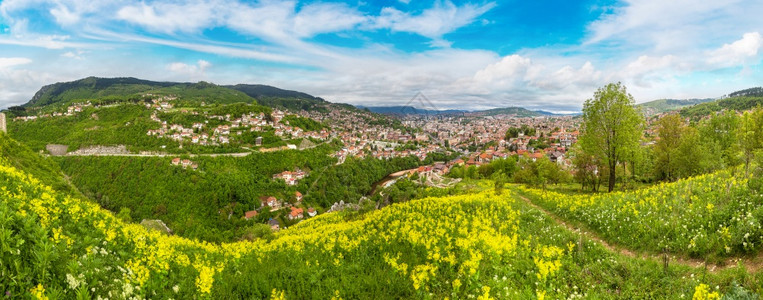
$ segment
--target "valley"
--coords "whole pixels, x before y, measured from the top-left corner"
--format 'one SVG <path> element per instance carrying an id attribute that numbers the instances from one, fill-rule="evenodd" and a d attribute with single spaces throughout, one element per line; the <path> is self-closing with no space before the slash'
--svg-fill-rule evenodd
<path id="1" fill-rule="evenodd" d="M 653 114 L 640 114 L 632 103 L 634 126 L 616 130 L 632 130 L 633 138 L 611 168 L 586 126 L 594 111 L 576 115 L 533 114 L 516 108 L 464 113 L 380 114 L 295 93 L 299 98 L 220 100 L 185 91 L 195 85 L 217 93 L 229 88 L 206 83 L 183 85 L 169 83 L 148 93 L 131 81 L 87 78 L 107 87 L 78 89 L 74 99 L 68 83 L 46 88 L 37 95 L 56 90 L 59 96 L 7 110 L 9 132 L 0 134 L 0 180 L 3 197 L 0 220 L 4 226 L 0 274 L 26 274 L 21 281 L 0 280 L 10 294 L 39 293 L 67 298 L 350 298 L 507 298 L 511 299 L 638 298 L 741 297 L 759 294 L 763 230 L 760 225 L 762 110 L 748 103 L 761 99 L 749 94 Z M 697 111 L 713 111 L 699 118 Z"/>

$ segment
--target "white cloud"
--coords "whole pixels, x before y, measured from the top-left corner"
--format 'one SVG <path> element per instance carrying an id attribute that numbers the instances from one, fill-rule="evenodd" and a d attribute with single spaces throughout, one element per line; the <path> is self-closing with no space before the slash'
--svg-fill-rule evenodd
<path id="1" fill-rule="evenodd" d="M 724 44 L 721 48 L 714 50 L 709 53 L 708 63 L 715 66 L 722 67 L 738 66 L 749 62 L 752 60 L 757 60 L 759 51 L 763 44 L 763 38 L 759 32 L 750 32 L 743 35 L 742 39 L 736 41 L 730 44 Z"/>
<path id="2" fill-rule="evenodd" d="M 576 69 L 571 66 L 567 65 L 552 73 L 548 74 L 537 74 L 533 81 L 533 84 L 538 87 L 545 90 L 562 90 L 569 87 L 572 87 L 576 89 L 591 89 L 602 83 L 602 72 L 595 69 L 592 63 L 588 61 L 578 69 Z"/>
<path id="3" fill-rule="evenodd" d="M 168 65 L 168 70 L 193 80 L 197 80 L 204 77 L 206 70 L 212 66 L 210 62 L 203 60 L 198 60 L 195 65 L 191 65 L 180 62 L 175 62 Z"/>
<path id="4" fill-rule="evenodd" d="M 375 21 L 372 27 L 379 28 L 387 28 L 394 32 L 407 32 L 414 33 L 437 40 L 444 35 L 473 22 L 480 16 L 496 6 L 495 2 L 491 2 L 483 5 L 466 4 L 462 6 L 457 6 L 448 0 L 444 2 L 436 2 L 434 7 L 424 10 L 420 15 L 413 15 L 396 9 L 392 7 L 387 7 L 383 8 L 380 15 Z"/>
<path id="5" fill-rule="evenodd" d="M 504 57 L 498 62 L 489 65 L 475 74 L 473 79 L 477 82 L 481 82 L 493 84 L 498 83 L 505 83 L 507 80 L 512 82 L 517 81 L 522 81 L 527 79 L 528 71 L 532 65 L 532 61 L 528 58 L 523 57 L 515 54 Z"/>
<path id="6" fill-rule="evenodd" d="M 10 57 L 6 58 L 4 57 L 0 57 L 0 69 L 5 69 L 20 65 L 22 65 L 32 63 L 32 60 L 28 58 L 18 57 Z"/>
<path id="7" fill-rule="evenodd" d="M 118 10 L 116 15 L 117 19 L 122 20 L 145 27 L 153 31 L 165 33 L 184 32 L 192 32 L 207 28 L 217 23 L 220 16 L 220 9 L 226 7 L 226 3 L 213 1 L 197 1 L 180 4 L 176 3 L 155 2 L 149 5 L 144 2 L 139 3 L 122 7 Z"/>
<path id="8" fill-rule="evenodd" d="M 54 17 L 59 24 L 66 25 L 71 25 L 77 23 L 80 19 L 80 15 L 77 13 L 69 10 L 67 6 L 60 4 L 58 6 L 50 10 L 50 12 Z"/>
<path id="9" fill-rule="evenodd" d="M 333 3 L 314 3 L 302 7 L 299 12 L 294 18 L 293 23 L 293 32 L 301 37 L 311 37 L 317 34 L 343 31 L 351 29 L 357 25 L 365 22 L 369 19 L 356 10 L 350 8 L 343 4 Z"/>

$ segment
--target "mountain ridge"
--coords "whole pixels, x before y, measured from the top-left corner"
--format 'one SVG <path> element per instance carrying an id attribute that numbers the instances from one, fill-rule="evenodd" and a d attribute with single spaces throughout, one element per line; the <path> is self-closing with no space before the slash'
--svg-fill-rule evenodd
<path id="1" fill-rule="evenodd" d="M 392 115 L 449 115 L 460 114 L 493 116 L 503 114 L 507 114 L 516 115 L 522 117 L 551 116 L 558 116 L 564 114 L 557 114 L 541 110 L 531 110 L 520 107 L 514 107 L 496 108 L 485 110 L 478 110 L 450 109 L 446 110 L 428 109 L 417 108 L 412 106 L 368 106 L 358 105 L 358 109 L 367 109 L 372 112 L 376 113 Z"/>
<path id="2" fill-rule="evenodd" d="M 58 82 L 41 87 L 28 102 L 19 106 L 25 108 L 36 108 L 54 105 L 67 104 L 75 101 L 110 98 L 140 99 L 142 94 L 150 93 L 165 94 L 181 93 L 188 98 L 204 101 L 214 98 L 220 98 L 219 102 L 227 103 L 240 102 L 252 103 L 273 101 L 274 98 L 283 99 L 283 98 L 308 101 L 312 103 L 327 103 L 324 99 L 301 92 L 282 89 L 273 86 L 258 84 L 218 85 L 202 81 L 196 83 L 186 82 L 154 81 L 130 77 L 120 77 L 106 78 L 90 76 L 85 78 L 66 82 Z"/>

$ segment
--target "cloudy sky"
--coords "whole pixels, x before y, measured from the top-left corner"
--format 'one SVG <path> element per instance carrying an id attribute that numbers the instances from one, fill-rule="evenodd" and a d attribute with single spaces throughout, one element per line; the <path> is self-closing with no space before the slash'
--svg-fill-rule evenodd
<path id="1" fill-rule="evenodd" d="M 219 84 L 259 83 L 311 93 L 331 101 L 367 105 L 403 105 L 420 91 L 439 108 L 476 109 L 515 106 L 556 111 L 577 111 L 596 88 L 610 82 L 623 81 L 639 103 L 661 98 L 717 97 L 744 88 L 763 85 L 761 62 L 763 1 L 698 1 L 676 0 L 578 1 L 561 0 L 487 1 L 423 1 L 419 0 L 339 2 L 322 1 L 152 0 L 1 0 L 0 5 L 0 108 L 27 102 L 42 85 L 88 77 L 135 77 L 152 80 L 194 82 L 203 80 Z"/>

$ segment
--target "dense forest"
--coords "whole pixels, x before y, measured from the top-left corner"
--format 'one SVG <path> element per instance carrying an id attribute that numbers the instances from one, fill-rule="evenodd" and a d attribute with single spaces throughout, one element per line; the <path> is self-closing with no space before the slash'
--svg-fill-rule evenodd
<path id="1" fill-rule="evenodd" d="M 34 121 L 13 121 L 8 123 L 8 128 L 13 137 L 24 143 L 36 151 L 44 150 L 47 144 L 63 144 L 69 146 L 69 151 L 92 145 L 113 145 L 122 144 L 127 145 L 129 150 L 160 150 L 162 145 L 172 149 L 178 149 L 178 142 L 167 139 L 159 139 L 145 134 L 149 129 L 158 129 L 160 124 L 150 120 L 151 111 L 144 106 L 135 104 L 127 104 L 116 107 L 109 107 L 98 109 L 87 107 L 80 113 L 73 116 L 68 116 L 49 118 L 40 118 Z"/>
<path id="2" fill-rule="evenodd" d="M 213 241 L 230 241 L 243 237 L 257 223 L 240 220 L 245 212 L 261 207 L 261 197 L 273 196 L 287 202 L 295 202 L 295 192 L 301 191 L 306 205 L 324 209 L 339 201 L 353 203 L 369 193 L 373 184 L 393 172 L 416 167 L 422 163 L 431 162 L 431 158 L 422 162 L 415 157 L 397 158 L 388 160 L 366 159 L 348 159 L 344 164 L 335 165 L 336 159 L 329 156 L 338 145 L 332 144 L 301 151 L 296 150 L 261 153 L 256 152 L 246 157 L 194 157 L 188 158 L 199 166 L 196 171 L 171 165 L 171 157 L 56 157 L 61 167 L 83 194 L 97 202 L 104 207 L 115 212 L 124 211 L 132 220 L 151 219 L 161 219 L 179 235 Z M 297 169 L 307 171 L 309 175 L 295 186 L 289 186 L 282 180 L 271 179 L 273 174 Z M 267 217 L 279 215 L 267 213 L 259 221 L 267 221 Z M 289 224 L 288 220 L 280 219 L 282 223 Z"/>
<path id="3" fill-rule="evenodd" d="M 336 159 L 327 156 L 337 146 L 325 145 L 313 149 L 302 151 L 281 151 L 266 153 L 254 153 L 246 157 L 195 157 L 189 158 L 200 166 L 196 171 L 171 165 L 171 157 L 58 157 L 61 167 L 80 191 L 106 208 L 116 212 L 128 207 L 132 219 L 162 219 L 177 233 L 184 236 L 214 241 L 231 240 L 242 235 L 248 224 L 239 220 L 245 211 L 253 210 L 261 205 L 260 196 L 274 196 L 281 200 L 293 201 L 295 190 L 307 191 L 309 183 L 315 181 L 315 176 L 321 176 L 319 171 L 334 164 Z M 297 186 L 289 186 L 282 180 L 273 180 L 271 175 L 296 168 L 312 173 Z M 233 216 L 228 220 L 228 213 L 220 213 L 221 208 L 233 211 Z"/>
<path id="4" fill-rule="evenodd" d="M 104 78 L 88 77 L 77 81 L 58 83 L 46 86 L 36 93 L 28 103 L 13 111 L 17 114 L 21 113 L 34 114 L 54 109 L 60 109 L 75 102 L 89 101 L 101 104 L 106 104 L 117 101 L 130 101 L 134 102 L 158 96 L 169 96 L 181 98 L 185 101 L 226 104 L 243 102 L 248 103 L 256 103 L 255 99 L 242 92 L 205 82 L 189 83 L 156 82 L 131 78 Z"/>
<path id="5" fill-rule="evenodd" d="M 763 104 L 763 97 L 753 93 L 752 96 L 744 95 L 721 99 L 716 101 L 703 103 L 681 109 L 679 114 L 684 117 L 688 117 L 694 119 L 698 119 L 723 110 L 729 110 L 742 111 L 752 109 Z"/>

